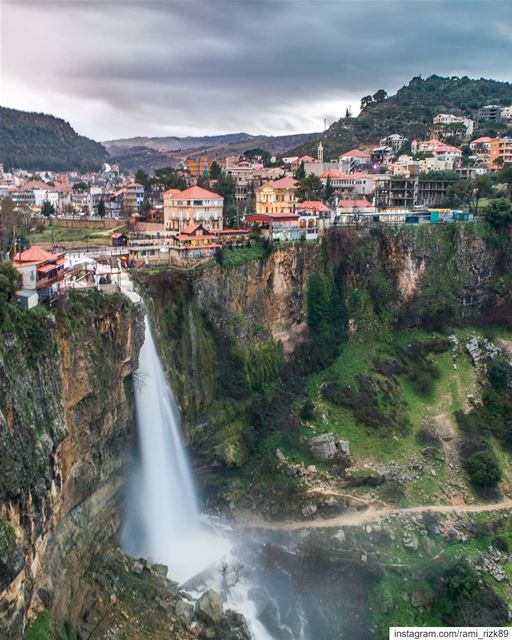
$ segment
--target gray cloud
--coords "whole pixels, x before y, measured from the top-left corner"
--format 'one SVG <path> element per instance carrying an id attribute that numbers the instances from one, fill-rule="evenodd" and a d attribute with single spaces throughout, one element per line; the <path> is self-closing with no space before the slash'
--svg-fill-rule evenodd
<path id="1" fill-rule="evenodd" d="M 338 118 L 350 103 L 356 110 L 361 96 L 382 87 L 392 92 L 415 75 L 431 73 L 512 79 L 509 61 L 512 57 L 512 4 L 497 0 L 360 0 L 356 1 L 290 0 L 158 0 L 76 0 L 44 1 L 4 0 L 2 6 L 2 103 L 19 108 L 47 111 L 68 119 L 79 131 L 99 139 L 136 135 L 213 133 L 239 130 L 273 133 L 320 129 L 323 117 Z"/>

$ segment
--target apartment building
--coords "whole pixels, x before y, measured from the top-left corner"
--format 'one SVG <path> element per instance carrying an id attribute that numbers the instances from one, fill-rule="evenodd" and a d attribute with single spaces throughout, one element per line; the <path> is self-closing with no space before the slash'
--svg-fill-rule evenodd
<path id="1" fill-rule="evenodd" d="M 201 224 L 212 230 L 221 230 L 223 226 L 223 209 L 224 199 L 220 194 L 195 186 L 183 191 L 171 189 L 164 193 L 164 226 L 166 231 L 174 231 L 179 232 L 193 224 Z"/>

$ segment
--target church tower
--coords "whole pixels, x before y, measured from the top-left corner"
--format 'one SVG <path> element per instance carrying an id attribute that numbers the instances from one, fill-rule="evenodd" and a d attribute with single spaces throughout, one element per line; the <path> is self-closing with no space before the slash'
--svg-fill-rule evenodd
<path id="1" fill-rule="evenodd" d="M 324 155 L 324 151 L 322 143 L 320 142 L 318 146 L 317 157 L 319 162 L 323 162 Z"/>

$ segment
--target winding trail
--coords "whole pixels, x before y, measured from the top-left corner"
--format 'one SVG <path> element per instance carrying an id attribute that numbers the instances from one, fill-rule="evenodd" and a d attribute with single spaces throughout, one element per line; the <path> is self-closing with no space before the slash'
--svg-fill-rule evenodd
<path id="1" fill-rule="evenodd" d="M 293 521 L 269 522 L 257 517 L 253 517 L 244 523 L 245 528 L 252 528 L 283 531 L 292 530 L 326 528 L 332 527 L 336 528 L 348 526 L 360 526 L 372 522 L 378 521 L 392 515 L 402 515 L 428 513 L 479 513 L 512 509 L 512 499 L 506 498 L 499 502 L 486 504 L 450 505 L 438 505 L 397 508 L 388 507 L 377 509 L 372 507 L 364 511 L 347 513 L 330 518 L 321 518 L 309 521 Z"/>

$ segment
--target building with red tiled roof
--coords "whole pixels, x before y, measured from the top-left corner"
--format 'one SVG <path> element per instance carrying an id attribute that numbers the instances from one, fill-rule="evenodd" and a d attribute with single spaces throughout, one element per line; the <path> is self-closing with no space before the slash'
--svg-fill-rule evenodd
<path id="1" fill-rule="evenodd" d="M 372 208 L 371 203 L 366 199 L 342 199 L 337 201 L 337 209 L 347 210 L 360 209 L 365 209 Z"/>
<path id="2" fill-rule="evenodd" d="M 470 149 L 473 153 L 478 155 L 483 156 L 489 155 L 490 151 L 491 145 L 494 139 L 488 136 L 484 136 L 476 139 L 470 142 Z"/>
<path id="3" fill-rule="evenodd" d="M 64 277 L 64 254 L 53 254 L 48 252 L 40 247 L 35 246 L 15 255 L 13 261 L 13 267 L 22 274 L 22 289 L 16 292 L 17 301 L 24 306 L 31 307 L 46 299 L 50 298 L 52 294 L 57 292 Z"/>
<path id="4" fill-rule="evenodd" d="M 330 212 L 330 208 L 322 202 L 318 201 L 305 201 L 300 203 L 296 204 L 296 211 L 299 212 L 308 211 L 317 213 L 322 212 Z"/>
<path id="5" fill-rule="evenodd" d="M 223 209 L 224 199 L 221 195 L 198 186 L 194 186 L 183 191 L 171 189 L 164 193 L 164 226 L 167 231 L 181 231 L 189 225 L 198 224 L 203 224 L 212 230 L 218 230 L 223 228 Z"/>
<path id="6" fill-rule="evenodd" d="M 341 154 L 340 158 L 364 158 L 369 160 L 370 158 L 370 154 L 360 150 L 356 148 Z"/>
<path id="7" fill-rule="evenodd" d="M 256 190 L 256 213 L 262 214 L 266 213 L 277 214 L 293 214 L 295 211 L 295 206 L 296 202 L 295 191 L 298 184 L 296 180 L 290 177 L 285 177 L 280 179 L 260 185 Z"/>

